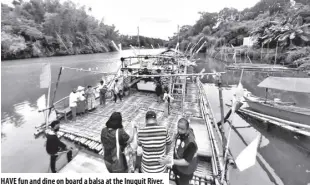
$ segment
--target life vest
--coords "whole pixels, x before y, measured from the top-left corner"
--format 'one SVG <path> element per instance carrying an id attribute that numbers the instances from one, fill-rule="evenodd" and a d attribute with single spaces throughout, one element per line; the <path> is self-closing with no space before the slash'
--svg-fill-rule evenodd
<path id="1" fill-rule="evenodd" d="M 193 143 L 196 147 L 198 151 L 198 149 L 197 145 L 195 141 L 195 137 L 192 129 L 190 127 L 190 131 L 189 134 L 185 140 L 184 141 L 180 141 L 179 137 L 176 141 L 176 145 L 175 146 L 177 147 L 175 153 L 175 158 L 178 159 L 183 159 L 184 157 L 184 152 L 187 147 L 190 143 Z M 197 151 L 196 151 L 194 156 L 191 161 L 190 161 L 188 166 L 176 166 L 176 169 L 181 173 L 189 175 L 194 173 L 197 168 L 198 164 L 197 153 Z"/>

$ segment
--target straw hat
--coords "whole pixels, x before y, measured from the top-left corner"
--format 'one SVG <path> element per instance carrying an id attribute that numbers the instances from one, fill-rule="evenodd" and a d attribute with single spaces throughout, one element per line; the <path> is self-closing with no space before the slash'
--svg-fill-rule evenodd
<path id="1" fill-rule="evenodd" d="M 84 89 L 84 87 L 80 86 L 78 86 L 77 91 L 83 91 Z"/>

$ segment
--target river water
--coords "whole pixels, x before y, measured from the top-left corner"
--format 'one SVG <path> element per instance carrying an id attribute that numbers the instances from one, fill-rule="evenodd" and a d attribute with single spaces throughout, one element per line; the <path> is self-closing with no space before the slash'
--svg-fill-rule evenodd
<path id="1" fill-rule="evenodd" d="M 8 172 L 32 173 L 41 172 L 47 172 L 49 164 L 49 160 L 44 147 L 44 139 L 34 139 L 34 126 L 44 122 L 42 113 L 38 113 L 36 103 L 37 99 L 43 94 L 47 94 L 47 89 L 39 89 L 39 77 L 41 72 L 41 68 L 44 63 L 50 62 L 52 69 L 52 82 L 56 82 L 58 71 L 61 66 L 88 69 L 90 68 L 103 71 L 114 72 L 120 64 L 119 57 L 133 55 L 132 49 L 120 52 L 98 54 L 58 57 L 6 61 L 1 63 L 1 145 L 1 172 Z M 259 153 L 256 165 L 243 172 L 233 169 L 230 175 L 231 183 L 235 185 L 258 184 L 270 184 L 307 185 L 310 181 L 310 142 L 309 138 L 301 137 L 277 128 L 273 128 L 267 132 L 262 124 L 254 120 L 243 119 L 237 115 L 235 129 L 232 133 L 232 137 L 230 145 L 234 158 L 257 136 L 258 132 L 262 133 L 264 146 L 259 149 Z M 81 86 L 94 85 L 101 79 L 101 75 L 95 75 L 85 72 L 69 70 L 66 69 L 62 74 L 59 87 L 56 96 L 56 100 L 68 95 L 73 87 Z M 266 90 L 257 88 L 257 84 L 267 77 L 267 73 L 244 72 L 242 80 L 243 86 L 256 95 L 264 96 Z M 280 98 L 285 101 L 293 101 L 301 106 L 310 107 L 310 96 L 299 93 L 293 93 L 273 91 L 270 97 L 275 98 Z M 203 81 L 208 84 L 205 85 L 216 119 L 220 120 L 218 93 L 217 89 L 212 85 L 213 77 L 204 77 Z M 202 60 L 199 61 L 197 68 L 200 70 L 204 68 L 208 71 L 224 71 L 224 65 L 220 62 L 201 56 Z M 240 72 L 228 72 L 223 77 L 223 81 L 225 85 L 232 85 L 238 83 L 240 76 Z M 231 96 L 231 90 L 228 88 L 224 90 L 224 99 L 225 103 L 230 104 Z M 160 50 L 140 50 L 141 54 L 157 54 Z M 301 76 L 301 74 L 278 73 L 272 75 L 279 76 Z M 229 108 L 225 106 L 225 113 Z M 227 124 L 225 128 L 227 131 Z"/>

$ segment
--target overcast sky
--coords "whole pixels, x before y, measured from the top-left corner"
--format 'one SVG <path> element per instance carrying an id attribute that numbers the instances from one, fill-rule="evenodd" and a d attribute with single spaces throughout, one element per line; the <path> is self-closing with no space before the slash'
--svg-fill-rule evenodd
<path id="1" fill-rule="evenodd" d="M 193 25 L 199 18 L 198 11 L 217 12 L 226 7 L 232 7 L 241 10 L 255 5 L 260 0 L 71 0 L 80 5 L 85 5 L 92 8 L 91 14 L 101 21 L 103 17 L 106 24 L 114 24 L 121 34 L 137 35 L 137 28 L 139 25 L 140 31 L 140 35 L 157 38 L 168 39 L 168 37 L 173 35 L 173 33 L 177 31 L 177 25 L 181 26 L 186 24 Z M 12 2 L 12 0 L 1 0 L 1 2 Z"/>

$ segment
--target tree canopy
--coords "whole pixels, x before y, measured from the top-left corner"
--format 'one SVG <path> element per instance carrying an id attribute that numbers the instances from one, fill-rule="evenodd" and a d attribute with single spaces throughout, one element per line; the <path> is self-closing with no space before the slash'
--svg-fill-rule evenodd
<path id="1" fill-rule="evenodd" d="M 256 40 L 253 51 L 262 47 L 272 49 L 279 47 L 278 51 L 289 55 L 293 54 L 290 51 L 294 48 L 298 50 L 299 47 L 309 47 L 310 43 L 310 0 L 297 0 L 293 1 L 287 0 L 261 0 L 251 8 L 244 9 L 243 11 L 239 11 L 233 8 L 225 8 L 217 13 L 199 12 L 200 17 L 192 27 L 188 25 L 181 27 L 179 35 L 180 41 L 180 48 L 185 50 L 183 45 L 195 44 L 199 40 L 206 41 L 206 43 L 201 51 L 212 48 L 216 51 L 219 51 L 221 47 L 242 46 L 244 37 L 251 37 Z M 169 40 L 168 47 L 175 47 L 177 43 L 177 32 Z"/>
<path id="2" fill-rule="evenodd" d="M 86 13 L 92 11 L 91 8 L 86 8 L 85 6 L 79 7 L 71 1 L 66 1 L 62 3 L 58 0 L 33 0 L 27 1 L 19 0 L 15 0 L 11 3 L 15 6 L 12 8 L 5 4 L 1 4 L 1 14 L 2 18 L 1 23 L 2 28 L 1 33 L 2 38 L 1 40 L 2 44 L 1 49 L 2 52 L 1 59 L 9 59 L 35 57 L 74 54 L 83 54 L 103 52 L 107 52 L 115 50 L 112 41 L 117 44 L 122 43 L 124 49 L 130 45 L 137 46 L 137 38 L 135 37 L 121 35 L 114 25 L 108 25 L 104 23 L 103 19 L 100 21 Z M 163 46 L 165 41 L 158 39 L 151 38 L 140 36 L 141 46 L 150 48 L 152 44 L 154 47 Z"/>

